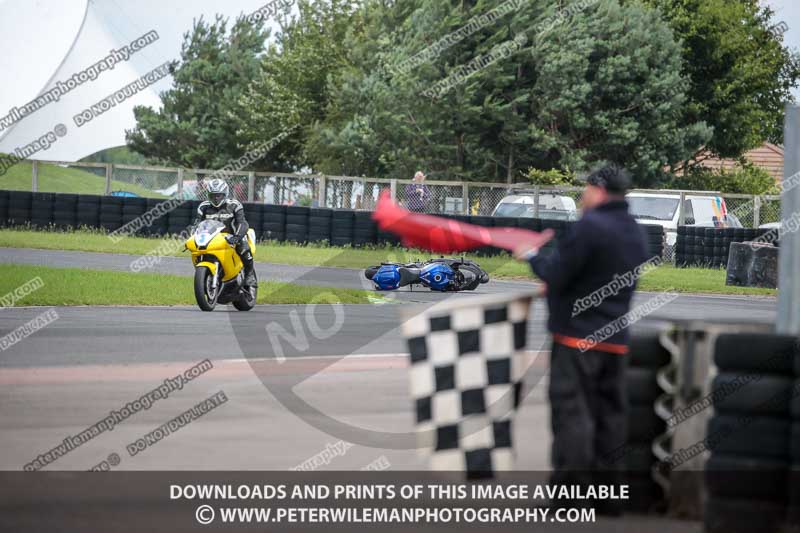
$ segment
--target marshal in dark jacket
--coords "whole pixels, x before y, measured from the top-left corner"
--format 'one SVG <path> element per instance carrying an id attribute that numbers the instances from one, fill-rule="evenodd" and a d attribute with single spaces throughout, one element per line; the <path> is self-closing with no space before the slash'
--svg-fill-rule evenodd
<path id="1" fill-rule="evenodd" d="M 613 200 L 586 212 L 559 241 L 555 252 L 547 256 L 536 255 L 529 261 L 535 274 L 547 284 L 547 299 L 549 310 L 548 328 L 556 342 L 576 348 L 579 342 L 629 312 L 636 281 L 620 288 L 619 278 L 631 279 L 631 273 L 649 259 L 643 230 L 628 212 L 628 204 L 623 200 Z M 628 328 L 623 328 L 591 349 L 615 353 L 626 353 L 629 339 Z M 573 317 L 577 300 L 582 301 L 614 280 L 616 274 L 618 282 L 597 305 L 585 306 Z"/>

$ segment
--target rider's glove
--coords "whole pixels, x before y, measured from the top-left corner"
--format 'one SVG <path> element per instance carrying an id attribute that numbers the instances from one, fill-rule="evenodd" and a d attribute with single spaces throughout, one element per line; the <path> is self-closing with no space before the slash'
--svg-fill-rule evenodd
<path id="1" fill-rule="evenodd" d="M 234 235 L 227 235 L 226 240 L 230 245 L 235 246 L 239 244 L 241 240 L 240 236 Z"/>

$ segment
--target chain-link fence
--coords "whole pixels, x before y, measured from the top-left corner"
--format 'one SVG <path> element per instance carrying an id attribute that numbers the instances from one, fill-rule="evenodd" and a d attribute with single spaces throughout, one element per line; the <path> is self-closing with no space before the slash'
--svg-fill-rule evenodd
<path id="1" fill-rule="evenodd" d="M 510 192 L 507 186 L 499 185 L 475 185 L 467 184 L 468 214 L 486 216 L 492 215 L 495 209 L 502 199 L 509 195 Z"/>
<path id="2" fill-rule="evenodd" d="M 320 177 L 311 175 L 271 174 L 255 173 L 253 179 L 253 185 L 252 202 L 280 205 L 313 206 L 320 206 Z"/>
<path id="3" fill-rule="evenodd" d="M 465 210 L 465 199 L 463 195 L 463 184 L 448 182 L 443 183 L 429 182 L 416 182 L 409 180 L 397 180 L 396 193 L 395 197 L 398 202 L 413 211 L 440 214 L 463 214 Z"/>
<path id="4" fill-rule="evenodd" d="M 121 165 L 115 165 L 111 167 L 112 171 L 111 194 L 122 195 L 132 195 L 155 198 L 166 198 L 175 196 L 178 192 L 179 182 L 179 171 L 175 169 L 162 169 L 155 167 L 144 167 Z"/>
<path id="5" fill-rule="evenodd" d="M 90 194 L 109 194 L 161 198 L 181 196 L 188 199 L 206 199 L 202 181 L 212 176 L 222 177 L 228 182 L 232 196 L 243 202 L 366 210 L 373 210 L 382 191 L 390 191 L 394 199 L 412 210 L 435 214 L 457 214 L 573 220 L 577 218 L 581 187 L 538 187 L 533 185 L 468 182 L 402 180 L 308 174 L 274 173 L 241 171 L 222 174 L 209 170 L 196 170 L 146 166 L 59 162 L 27 161 L 19 164 L 30 166 L 30 180 L 18 176 L 6 186 L 0 181 L 0 187 L 13 189 L 52 192 Z M 651 191 L 639 190 L 634 192 L 669 194 L 676 206 L 680 197 L 686 211 L 678 220 L 670 219 L 667 225 L 692 224 L 687 199 L 692 196 L 714 196 L 725 200 L 716 203 L 716 220 L 695 220 L 693 224 L 751 228 L 780 221 L 780 196 L 759 196 L 735 194 L 703 193 L 691 191 Z"/>

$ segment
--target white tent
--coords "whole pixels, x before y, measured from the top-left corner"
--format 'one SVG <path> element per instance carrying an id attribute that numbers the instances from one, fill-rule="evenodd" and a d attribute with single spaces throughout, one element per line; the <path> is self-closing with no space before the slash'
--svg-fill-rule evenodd
<path id="1" fill-rule="evenodd" d="M 213 20 L 218 13 L 232 20 L 241 13 L 250 14 L 270 3 L 266 0 L 237 0 L 225 2 L 208 0 L 0 0 L 0 70 L 3 74 L 0 86 L 0 153 L 12 153 L 52 132 L 56 133 L 56 141 L 30 155 L 29 159 L 74 161 L 103 149 L 124 144 L 125 129 L 134 128 L 133 108 L 138 105 L 160 107 L 159 93 L 169 88 L 172 79 L 168 76 L 150 85 L 140 84 L 141 90 L 114 105 L 103 105 L 109 109 L 79 127 L 73 118 L 168 61 L 178 59 L 184 33 L 190 30 L 195 19 Z M 154 30 L 158 38 L 102 72 L 90 67 L 146 34 L 153 40 Z M 70 88 L 55 101 L 28 107 L 28 113 L 22 116 L 21 108 L 48 93 L 55 95 L 55 87 Z"/>

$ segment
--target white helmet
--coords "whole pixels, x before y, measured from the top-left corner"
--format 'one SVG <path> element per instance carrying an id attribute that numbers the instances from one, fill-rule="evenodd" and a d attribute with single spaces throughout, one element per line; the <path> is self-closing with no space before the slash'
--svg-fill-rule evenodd
<path id="1" fill-rule="evenodd" d="M 216 178 L 218 179 L 212 179 L 207 185 L 208 201 L 215 207 L 219 208 L 228 196 L 229 189 L 227 184 L 224 180 Z"/>

